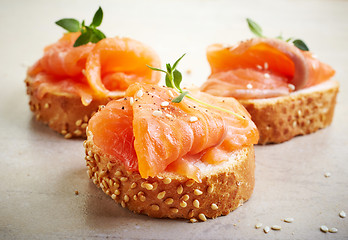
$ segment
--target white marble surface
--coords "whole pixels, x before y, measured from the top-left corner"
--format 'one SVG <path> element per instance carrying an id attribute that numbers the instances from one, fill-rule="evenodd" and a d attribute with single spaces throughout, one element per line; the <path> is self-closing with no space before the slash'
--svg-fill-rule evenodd
<path id="1" fill-rule="evenodd" d="M 169 1 L 151 0 L 147 1 L 77 0 L 46 1 L 42 0 L 1 1 L 0 14 L 0 79 L 2 88 L 0 99 L 0 239 L 75 239 L 84 238 L 97 239 L 101 238 L 152 239 L 348 239 L 348 218 L 339 218 L 338 213 L 343 210 L 348 213 L 348 130 L 347 124 L 348 56 L 348 1 L 339 0 L 237 1 L 219 1 L 203 0 Z M 46 127 L 34 121 L 28 107 L 24 81 L 27 67 L 41 56 L 43 47 L 57 40 L 63 31 L 53 23 L 63 17 L 85 18 L 88 24 L 99 5 L 103 6 L 105 18 L 101 28 L 109 36 L 119 35 L 132 37 L 150 45 L 157 51 L 163 62 L 172 61 L 183 53 L 187 53 L 179 68 L 184 72 L 190 70 L 192 74 L 183 74 L 188 84 L 200 85 L 209 75 L 209 67 L 205 57 L 205 46 L 217 42 L 232 43 L 251 37 L 245 21 L 248 16 L 261 24 L 266 35 L 275 36 L 282 32 L 284 36 L 293 36 L 302 38 L 321 60 L 331 64 L 337 71 L 336 78 L 341 84 L 333 125 L 312 135 L 297 138 L 282 144 L 256 147 L 256 185 L 252 198 L 241 207 L 229 215 L 202 223 L 192 224 L 180 220 L 156 219 L 134 214 L 117 205 L 87 178 L 82 140 L 66 140 Z M 281 231 L 270 231 L 267 235 L 253 226 L 258 222 L 269 226 L 276 224 L 283 226 Z M 322 225 L 338 228 L 338 233 L 323 233 L 318 229 Z M 294 217 L 294 223 L 285 223 L 280 220 L 287 217 Z M 324 177 L 325 172 L 331 172 L 331 178 Z M 75 195 L 74 190 L 79 190 L 79 195 Z"/>

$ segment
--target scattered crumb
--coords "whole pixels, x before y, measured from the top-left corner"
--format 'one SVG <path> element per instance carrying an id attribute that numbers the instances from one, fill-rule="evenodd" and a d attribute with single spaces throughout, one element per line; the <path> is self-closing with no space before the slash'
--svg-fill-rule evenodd
<path id="1" fill-rule="evenodd" d="M 75 195 L 78 195 L 79 194 L 78 190 L 75 190 Z"/>
<path id="2" fill-rule="evenodd" d="M 186 72 L 187 74 L 191 74 L 192 73 L 191 69 L 187 69 Z"/>
<path id="3" fill-rule="evenodd" d="M 260 223 L 255 224 L 255 228 L 258 229 L 261 227 L 262 227 L 262 223 L 258 222 Z"/>
<path id="4" fill-rule="evenodd" d="M 329 230 L 327 226 L 323 225 L 320 227 L 320 230 L 325 233 L 329 231 L 327 230 Z"/>
<path id="5" fill-rule="evenodd" d="M 339 214 L 339 215 L 341 218 L 345 218 L 346 217 L 346 213 L 342 210 Z"/>
<path id="6" fill-rule="evenodd" d="M 331 173 L 329 172 L 327 172 L 323 175 L 327 178 L 331 176 Z"/>
<path id="7" fill-rule="evenodd" d="M 265 226 L 264 229 L 263 229 L 266 234 L 270 231 L 270 227 L 269 226 Z"/>

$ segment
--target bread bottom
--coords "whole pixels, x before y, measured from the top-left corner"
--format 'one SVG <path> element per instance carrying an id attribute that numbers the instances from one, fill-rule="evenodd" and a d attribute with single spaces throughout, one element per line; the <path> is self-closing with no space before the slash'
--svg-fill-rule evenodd
<path id="1" fill-rule="evenodd" d="M 42 99 L 39 99 L 37 95 L 38 87 L 33 84 L 33 80 L 30 76 L 25 81 L 27 88 L 27 93 L 30 98 L 29 103 L 31 111 L 35 114 L 36 120 L 48 125 L 53 130 L 61 134 L 66 138 L 72 138 L 77 137 L 86 138 L 86 129 L 88 121 L 93 114 L 97 111 L 100 105 L 104 105 L 111 100 L 110 98 L 94 99 L 87 107 L 82 104 L 80 96 L 74 94 L 58 92 L 47 92 Z"/>
<path id="2" fill-rule="evenodd" d="M 228 161 L 218 165 L 210 165 L 203 169 L 201 183 L 176 174 L 167 172 L 155 177 L 150 177 L 146 179 L 142 178 L 139 173 L 126 171 L 122 162 L 104 154 L 101 151 L 93 142 L 92 132 L 88 132 L 87 140 L 83 143 L 86 150 L 86 164 L 88 168 L 88 174 L 95 184 L 103 190 L 108 195 L 122 206 L 136 213 L 145 214 L 152 217 L 161 218 L 179 218 L 190 219 L 191 222 L 201 221 L 205 221 L 209 218 L 215 218 L 221 215 L 226 215 L 241 205 L 250 198 L 254 187 L 254 171 L 255 167 L 254 158 L 254 149 L 252 145 L 243 148 L 234 152 Z"/>
<path id="3" fill-rule="evenodd" d="M 337 81 L 331 80 L 318 85 L 305 89 L 297 91 L 287 96 L 265 99 L 240 100 L 240 101 L 252 116 L 252 120 L 255 122 L 260 134 L 259 144 L 276 143 L 280 143 L 288 140 L 298 135 L 303 135 L 312 133 L 331 124 L 333 118 L 336 101 L 336 97 L 339 89 L 339 85 Z"/>

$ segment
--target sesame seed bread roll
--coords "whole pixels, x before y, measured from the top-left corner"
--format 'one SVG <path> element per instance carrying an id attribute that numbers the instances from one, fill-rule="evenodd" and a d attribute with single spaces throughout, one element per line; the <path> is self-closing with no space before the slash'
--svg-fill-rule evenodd
<path id="1" fill-rule="evenodd" d="M 195 91 L 189 93 L 197 99 L 203 99 L 211 105 L 203 105 L 202 102 L 187 98 L 178 103 L 172 101 L 178 93 L 171 88 L 138 83 L 130 86 L 127 90 L 123 99 L 110 101 L 105 107 L 101 108 L 89 121 L 87 131 L 87 139 L 84 143 L 89 178 L 108 195 L 122 206 L 135 212 L 158 218 L 179 218 L 190 219 L 191 222 L 200 221 L 228 214 L 249 199 L 254 187 L 254 150 L 253 146 L 258 140 L 258 132 L 248 113 L 242 105 L 235 99 L 226 99 Z"/>
<path id="2" fill-rule="evenodd" d="M 104 38 L 96 43 L 88 43 L 75 47 L 75 43 L 81 34 L 80 32 L 65 33 L 57 42 L 46 47 L 43 56 L 32 66 L 28 69 L 26 81 L 27 91 L 30 98 L 29 105 L 37 120 L 43 122 L 66 138 L 79 137 L 85 138 L 88 119 L 98 110 L 99 105 L 104 105 L 112 99 L 118 99 L 124 96 L 124 93 L 128 86 L 136 82 L 150 83 L 157 84 L 160 79 L 160 74 L 149 69 L 146 65 L 150 65 L 156 67 L 160 67 L 160 61 L 158 56 L 152 48 L 134 39 L 122 37 Z"/>
<path id="3" fill-rule="evenodd" d="M 234 152 L 232 157 L 227 161 L 219 165 L 212 167 L 207 167 L 202 174 L 202 182 L 197 182 L 192 179 L 172 173 L 166 172 L 154 177 L 150 177 L 146 179 L 142 178 L 138 172 L 130 172 L 125 169 L 124 164 L 120 161 L 115 161 L 94 144 L 92 134 L 89 130 L 87 139 L 84 143 L 88 176 L 93 180 L 93 183 L 99 187 L 116 202 L 121 204 L 121 206 L 134 212 L 158 218 L 179 218 L 190 219 L 191 222 L 201 221 L 205 221 L 209 218 L 215 218 L 222 215 L 226 215 L 240 206 L 251 197 L 255 183 L 254 174 L 255 165 L 254 158 L 254 149 L 252 145 L 243 148 Z"/>
<path id="4" fill-rule="evenodd" d="M 66 92 L 57 92 L 49 91 L 41 98 L 38 97 L 39 85 L 35 84 L 34 83 L 32 78 L 28 76 L 25 81 L 27 89 L 27 93 L 29 96 L 29 102 L 30 110 L 34 113 L 36 120 L 48 125 L 53 130 L 61 134 L 66 138 L 70 138 L 79 137 L 86 138 L 86 129 L 88 121 L 93 114 L 97 111 L 100 105 L 104 105 L 112 99 L 108 97 L 104 98 L 96 98 L 87 106 L 82 104 L 80 96 Z M 119 97 L 124 96 L 121 92 Z"/>
<path id="5" fill-rule="evenodd" d="M 260 135 L 259 144 L 276 143 L 284 142 L 296 136 L 301 135 L 309 134 L 326 127 L 330 125 L 333 119 L 336 102 L 336 98 L 339 90 L 339 83 L 333 79 L 314 86 L 296 91 L 286 96 L 264 99 L 243 99 L 239 100 L 252 116 L 252 119 L 258 128 Z"/>

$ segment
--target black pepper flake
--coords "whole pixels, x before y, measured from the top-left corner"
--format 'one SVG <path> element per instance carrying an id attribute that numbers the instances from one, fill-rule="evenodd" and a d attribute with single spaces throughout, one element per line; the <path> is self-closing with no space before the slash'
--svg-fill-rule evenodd
<path id="1" fill-rule="evenodd" d="M 155 90 L 155 87 L 152 87 L 153 90 Z"/>
<path id="2" fill-rule="evenodd" d="M 141 109 L 141 105 L 137 105 L 140 107 Z"/>
<path id="3" fill-rule="evenodd" d="M 122 110 L 124 110 L 124 108 L 126 107 L 122 106 Z"/>
<path id="4" fill-rule="evenodd" d="M 124 99 L 125 100 L 127 100 L 126 96 Z"/>

